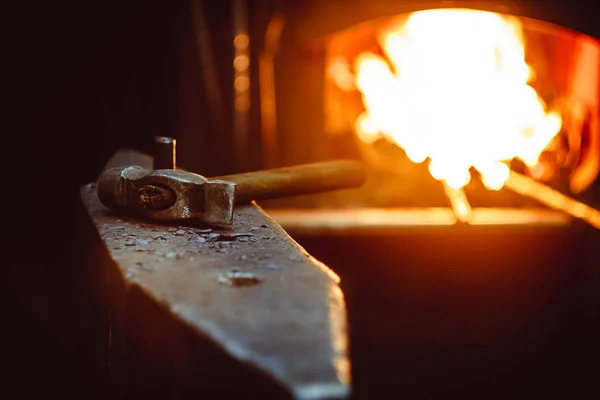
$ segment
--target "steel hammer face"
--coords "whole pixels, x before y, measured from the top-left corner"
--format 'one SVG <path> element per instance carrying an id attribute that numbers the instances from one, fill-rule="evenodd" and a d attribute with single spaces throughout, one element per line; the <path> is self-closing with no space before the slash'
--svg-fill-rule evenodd
<path id="1" fill-rule="evenodd" d="M 208 180 L 203 176 L 185 171 L 168 169 L 150 171 L 138 166 L 111 168 L 103 172 L 98 181 L 98 196 L 103 205 L 114 210 L 128 210 L 153 220 L 171 221 L 188 219 L 209 224 L 231 224 L 233 220 L 233 211 L 235 200 L 235 183 L 222 180 Z"/>

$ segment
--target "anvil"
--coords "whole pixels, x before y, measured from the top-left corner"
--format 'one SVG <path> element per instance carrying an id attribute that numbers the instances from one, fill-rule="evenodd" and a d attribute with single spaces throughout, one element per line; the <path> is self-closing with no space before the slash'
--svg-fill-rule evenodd
<path id="1" fill-rule="evenodd" d="M 350 382 L 345 301 L 338 284 L 339 276 L 306 252 L 254 203 L 236 208 L 236 217 L 232 227 L 220 229 L 189 225 L 174 225 L 146 222 L 116 214 L 100 204 L 95 183 L 81 187 L 81 198 L 92 222 L 97 252 L 92 261 L 103 270 L 105 299 L 110 308 L 111 374 L 119 389 L 127 392 L 174 393 L 219 389 L 219 398 L 249 398 L 344 399 L 350 395 Z M 133 165 L 151 168 L 152 158 L 141 153 L 121 151 L 106 166 Z"/>

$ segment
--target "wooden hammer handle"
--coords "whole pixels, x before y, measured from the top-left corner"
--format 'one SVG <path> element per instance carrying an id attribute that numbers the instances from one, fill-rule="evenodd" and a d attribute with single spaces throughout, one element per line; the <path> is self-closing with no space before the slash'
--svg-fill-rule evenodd
<path id="1" fill-rule="evenodd" d="M 310 194 L 343 189 L 360 187 L 366 182 L 366 171 L 362 162 L 351 160 L 335 160 L 325 162 L 313 163 L 253 172 L 236 174 L 210 178 L 211 180 L 218 179 L 230 181 L 236 183 L 235 196 L 236 204 L 248 203 L 254 200 L 263 200 L 293 196 Z"/>

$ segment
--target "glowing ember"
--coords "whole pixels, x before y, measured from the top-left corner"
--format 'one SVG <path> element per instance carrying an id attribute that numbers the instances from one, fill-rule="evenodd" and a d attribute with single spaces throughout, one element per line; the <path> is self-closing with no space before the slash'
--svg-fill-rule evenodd
<path id="1" fill-rule="evenodd" d="M 483 183 L 490 189 L 497 190 L 503 187 L 510 172 L 506 162 L 518 157 L 529 166 L 535 165 L 540 154 L 562 127 L 561 116 L 556 112 L 548 112 L 543 101 L 529 84 L 533 74 L 526 62 L 522 27 L 518 19 L 487 12 L 455 9 L 451 10 L 429 10 L 410 14 L 405 23 L 381 36 L 380 44 L 388 60 L 372 53 L 360 53 L 355 62 L 355 83 L 362 96 L 366 111 L 357 119 L 355 129 L 361 140 L 370 142 L 383 137 L 402 147 L 413 162 L 421 163 L 430 158 L 429 171 L 434 178 L 442 181 L 453 189 L 459 189 L 468 184 L 471 178 L 469 168 L 473 167 L 481 173 Z"/>

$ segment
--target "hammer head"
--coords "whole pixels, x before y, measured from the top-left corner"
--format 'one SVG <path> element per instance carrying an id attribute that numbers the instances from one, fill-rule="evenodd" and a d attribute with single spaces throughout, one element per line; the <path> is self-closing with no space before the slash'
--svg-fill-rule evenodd
<path id="1" fill-rule="evenodd" d="M 138 166 L 113 167 L 103 172 L 98 181 L 98 196 L 103 205 L 114 210 L 129 210 L 149 219 L 165 221 L 190 220 L 211 224 L 231 224 L 233 220 L 233 211 L 235 199 L 235 184 L 229 181 L 219 180 L 210 181 L 201 175 L 179 170 L 160 170 L 150 171 Z"/>

